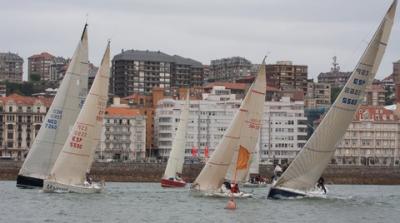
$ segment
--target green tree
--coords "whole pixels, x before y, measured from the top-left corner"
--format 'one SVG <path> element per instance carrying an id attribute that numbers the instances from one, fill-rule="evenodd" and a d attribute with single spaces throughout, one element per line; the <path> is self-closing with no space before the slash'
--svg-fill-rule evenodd
<path id="1" fill-rule="evenodd" d="M 332 88 L 331 91 L 331 103 L 335 103 L 334 102 L 338 96 L 342 89 L 342 87 L 334 87 L 336 88 Z"/>

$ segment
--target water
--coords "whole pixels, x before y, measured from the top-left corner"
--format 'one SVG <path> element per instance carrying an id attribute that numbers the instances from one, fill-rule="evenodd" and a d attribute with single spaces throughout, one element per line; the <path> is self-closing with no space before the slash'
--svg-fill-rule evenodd
<path id="1" fill-rule="evenodd" d="M 246 191 L 253 190 L 256 198 L 237 200 L 238 209 L 233 211 L 224 209 L 227 200 L 222 198 L 209 198 L 193 197 L 189 194 L 187 189 L 162 189 L 157 183 L 108 183 L 106 193 L 85 195 L 68 193 L 64 194 L 49 194 L 43 193 L 38 190 L 23 190 L 15 188 L 15 182 L 7 181 L 0 181 L 0 222 L 137 222 L 255 222 L 266 222 L 270 223 L 277 222 L 316 222 L 320 223 L 339 222 L 361 222 L 365 223 L 372 222 L 382 222 L 386 223 L 395 222 L 400 222 L 400 186 L 370 186 L 348 185 L 329 185 L 329 198 L 323 199 L 319 198 L 291 200 L 266 200 L 266 188 L 248 189 Z"/>

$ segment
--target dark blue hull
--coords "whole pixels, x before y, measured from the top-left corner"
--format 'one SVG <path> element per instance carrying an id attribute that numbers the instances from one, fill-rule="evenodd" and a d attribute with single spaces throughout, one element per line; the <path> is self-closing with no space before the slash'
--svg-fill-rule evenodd
<path id="1" fill-rule="evenodd" d="M 16 185 L 18 188 L 27 189 L 42 188 L 43 186 L 43 179 L 36 178 L 24 176 L 22 175 L 18 175 L 17 178 L 17 183 Z"/>
<path id="2" fill-rule="evenodd" d="M 296 198 L 303 197 L 306 195 L 303 193 L 299 193 L 292 191 L 279 188 L 276 188 L 272 187 L 269 192 L 268 197 L 268 198 L 275 199 L 285 199 Z"/>

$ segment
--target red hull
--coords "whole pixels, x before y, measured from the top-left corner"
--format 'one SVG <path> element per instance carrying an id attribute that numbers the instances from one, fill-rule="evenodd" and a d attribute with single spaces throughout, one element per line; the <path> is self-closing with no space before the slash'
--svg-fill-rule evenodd
<path id="1" fill-rule="evenodd" d="M 177 181 L 165 179 L 161 179 L 161 186 L 164 187 L 174 188 L 175 187 L 185 187 L 186 183 L 186 182 L 182 180 L 183 181 Z"/>

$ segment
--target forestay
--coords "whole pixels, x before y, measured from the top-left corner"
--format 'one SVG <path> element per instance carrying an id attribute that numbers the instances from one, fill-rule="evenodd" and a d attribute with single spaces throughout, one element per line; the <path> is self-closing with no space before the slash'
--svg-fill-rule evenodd
<path id="1" fill-rule="evenodd" d="M 82 35 L 63 80 L 52 103 L 41 127 L 32 145 L 27 157 L 20 170 L 19 175 L 41 179 L 45 179 L 49 174 L 60 152 L 69 133 L 70 128 L 75 121 L 80 111 L 87 92 L 89 63 L 88 58 L 88 48 L 87 25 L 85 25 Z"/>
<path id="2" fill-rule="evenodd" d="M 239 150 L 244 151 L 244 154 L 253 154 L 258 139 L 265 100 L 266 85 L 265 62 L 265 58 L 254 82 L 249 89 L 239 109 L 219 144 L 193 184 L 192 189 L 203 191 L 215 191 L 220 188 L 226 176 L 229 167 L 235 169 L 232 173 L 236 173 L 236 179 L 245 180 L 249 166 L 249 161 L 247 156 L 243 159 L 237 155 Z M 239 168 L 236 163 L 241 163 Z"/>
<path id="3" fill-rule="evenodd" d="M 394 1 L 384 18 L 375 34 L 343 89 L 318 127 L 299 154 L 284 173 L 278 180 L 274 187 L 289 188 L 306 192 L 314 186 L 327 166 L 335 152 L 336 146 L 345 133 L 364 96 L 366 87 L 368 84 L 372 83 L 384 53 L 392 27 L 396 9 L 397 1 Z"/>
<path id="4" fill-rule="evenodd" d="M 62 184 L 71 185 L 82 185 L 85 180 L 85 175 L 92 165 L 92 158 L 100 137 L 102 125 L 108 98 L 108 92 L 110 73 L 110 46 L 108 42 L 108 45 L 104 55 L 102 61 L 91 88 L 75 123 L 68 137 L 58 158 L 55 163 L 54 167 L 51 172 L 50 179 Z"/>

